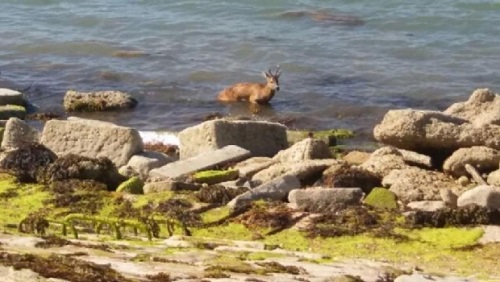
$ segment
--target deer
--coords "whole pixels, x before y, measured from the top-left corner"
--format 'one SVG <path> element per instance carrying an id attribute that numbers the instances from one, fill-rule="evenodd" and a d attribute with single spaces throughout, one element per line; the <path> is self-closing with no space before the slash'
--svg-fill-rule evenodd
<path id="1" fill-rule="evenodd" d="M 218 98 L 219 101 L 227 102 L 240 101 L 247 101 L 253 104 L 268 104 L 270 100 L 274 97 L 275 93 L 280 90 L 279 83 L 279 78 L 281 74 L 279 66 L 277 66 L 277 71 L 273 74 L 269 68 L 267 72 L 262 72 L 262 75 L 266 78 L 266 83 L 252 83 L 248 82 L 238 83 L 230 87 L 225 89 L 219 93 Z"/>

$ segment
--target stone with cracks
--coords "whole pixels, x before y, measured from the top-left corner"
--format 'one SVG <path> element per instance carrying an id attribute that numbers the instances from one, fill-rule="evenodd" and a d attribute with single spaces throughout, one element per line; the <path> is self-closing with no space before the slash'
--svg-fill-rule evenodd
<path id="1" fill-rule="evenodd" d="M 34 128 L 30 126 L 23 121 L 17 118 L 10 118 L 6 123 L 2 141 L 1 146 L 2 149 L 15 149 L 27 144 L 33 143 L 37 143 L 39 140 L 39 132 Z"/>

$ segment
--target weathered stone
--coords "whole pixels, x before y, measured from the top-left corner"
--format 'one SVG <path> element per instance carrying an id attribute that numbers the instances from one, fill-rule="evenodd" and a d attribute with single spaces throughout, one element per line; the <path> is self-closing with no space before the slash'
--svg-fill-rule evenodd
<path id="1" fill-rule="evenodd" d="M 460 191 L 461 187 L 457 185 L 453 179 L 440 172 L 430 171 L 414 167 L 410 167 L 404 169 L 394 170 L 385 177 L 383 178 L 382 183 L 384 187 L 390 187 L 390 191 L 394 192 L 398 197 L 399 200 L 405 203 L 414 201 L 431 200 L 440 200 L 441 198 L 439 192 L 442 189 L 456 189 Z"/>
<path id="2" fill-rule="evenodd" d="M 46 122 L 42 135 L 41 142 L 43 144 L 60 156 L 68 154 L 76 154 L 93 158 L 104 157 L 108 158 L 118 167 L 125 165 L 133 155 L 142 152 L 143 148 L 142 140 L 137 130 L 130 128 L 115 125 L 115 124 L 93 120 L 77 119 L 64 121 L 62 120 L 51 120 Z"/>
<path id="3" fill-rule="evenodd" d="M 279 151 L 288 147 L 286 131 L 286 127 L 280 124 L 267 122 L 255 121 L 242 121 L 212 120 L 186 129 L 180 132 L 178 136 L 180 143 L 180 158 L 184 159 L 192 157 L 209 150 L 219 149 L 228 145 L 235 145 L 250 151 L 252 156 L 265 156 L 269 157 L 273 156 Z"/>
<path id="4" fill-rule="evenodd" d="M 271 180 L 287 174 L 293 175 L 301 181 L 305 181 L 312 177 L 320 177 L 322 172 L 329 167 L 343 161 L 332 159 L 324 159 L 320 160 L 308 160 L 300 162 L 284 164 L 282 163 L 275 164 L 255 174 L 251 179 L 259 183 L 264 183 Z"/>
<path id="5" fill-rule="evenodd" d="M 324 187 L 332 188 L 341 187 L 348 188 L 346 187 L 360 188 L 364 193 L 369 194 L 373 188 L 381 186 L 381 178 L 380 176 L 369 171 L 358 167 L 344 167 L 328 174 L 323 173 L 322 182 Z"/>
<path id="6" fill-rule="evenodd" d="M 129 161 L 125 167 L 132 170 L 132 171 L 137 173 L 141 178 L 141 179 L 146 180 L 149 174 L 152 169 L 158 168 L 169 163 L 173 161 L 173 159 L 166 155 L 162 153 L 150 151 L 145 151 L 131 157 Z M 119 168 L 121 172 L 124 168 Z"/>
<path id="7" fill-rule="evenodd" d="M 454 104 L 444 111 L 444 113 L 462 118 L 468 120 L 472 123 L 479 126 L 487 124 L 493 124 L 500 125 L 500 96 L 487 89 L 478 89 L 473 92 L 468 101 Z"/>
<path id="8" fill-rule="evenodd" d="M 432 161 L 431 157 L 426 155 L 411 151 L 402 149 L 398 149 L 399 153 L 400 152 L 403 159 L 406 164 L 411 165 L 428 168 L 432 168 Z"/>
<path id="9" fill-rule="evenodd" d="M 0 120 L 7 120 L 7 119 L 15 117 L 15 118 L 24 119 L 26 116 L 26 110 L 23 106 L 15 105 L 0 105 Z"/>
<path id="10" fill-rule="evenodd" d="M 500 188 L 500 169 L 492 172 L 488 175 L 487 182 L 490 185 L 495 186 L 499 186 Z"/>
<path id="11" fill-rule="evenodd" d="M 23 121 L 17 118 L 10 118 L 6 123 L 2 141 L 1 146 L 2 149 L 15 149 L 27 144 L 33 143 L 37 143 L 39 140 L 39 132 L 35 129 L 30 126 Z"/>
<path id="12" fill-rule="evenodd" d="M 362 190 L 358 188 L 333 188 L 314 187 L 316 188 L 301 189 L 297 189 L 290 192 L 288 199 L 292 207 L 311 212 L 326 212 L 341 209 L 347 206 L 360 204 L 363 194 Z"/>
<path id="13" fill-rule="evenodd" d="M 279 161 L 283 163 L 290 163 L 299 162 L 304 160 L 317 159 L 323 159 L 332 158 L 332 156 L 329 148 L 323 141 L 312 138 L 308 138 L 296 143 L 289 148 L 281 151 L 273 157 L 273 160 Z"/>
<path id="14" fill-rule="evenodd" d="M 27 102 L 24 96 L 24 94 L 16 90 L 9 89 L 5 88 L 0 88 L 0 105 L 13 105 L 26 106 Z"/>
<path id="15" fill-rule="evenodd" d="M 198 172 L 193 174 L 192 177 L 193 181 L 197 182 L 198 183 L 205 183 L 209 185 L 211 185 L 223 182 L 228 181 L 234 180 L 238 178 L 239 174 L 238 170 L 237 170 L 231 169 L 233 170 L 207 170 Z"/>
<path id="16" fill-rule="evenodd" d="M 101 111 L 134 108 L 139 102 L 129 94 L 118 91 L 108 91 L 86 92 L 81 92 L 70 90 L 65 93 L 63 104 L 66 111 Z"/>
<path id="17" fill-rule="evenodd" d="M 462 186 L 464 187 L 470 184 L 471 182 L 467 176 L 461 176 L 457 179 L 457 183 Z"/>
<path id="18" fill-rule="evenodd" d="M 456 177 L 465 176 L 469 175 L 465 168 L 466 163 L 467 164 L 471 165 L 478 170 L 479 173 L 490 172 L 498 168 L 500 160 L 500 151 L 490 148 L 482 146 L 476 146 L 468 148 L 463 148 L 459 149 L 452 154 L 449 158 L 447 158 L 443 165 L 443 171 L 444 171 Z"/>
<path id="19" fill-rule="evenodd" d="M 446 203 L 443 201 L 414 201 L 416 202 L 411 202 L 407 204 L 407 207 L 411 209 L 411 210 L 428 211 L 430 212 L 435 211 L 446 208 Z"/>
<path id="20" fill-rule="evenodd" d="M 482 185 L 474 188 L 465 192 L 458 197 L 457 205 L 460 207 L 465 206 L 471 204 L 475 204 L 479 206 L 494 209 L 500 209 L 500 187 L 494 186 Z"/>
<path id="21" fill-rule="evenodd" d="M 457 205 L 458 195 L 455 193 L 450 189 L 442 189 L 439 191 L 442 200 L 446 205 L 452 207 L 456 207 Z"/>
<path id="22" fill-rule="evenodd" d="M 197 184 L 187 183 L 180 181 L 173 181 L 167 180 L 165 181 L 153 182 L 147 183 L 144 185 L 143 190 L 144 194 L 156 193 L 160 192 L 171 191 L 180 191 L 184 190 L 189 191 L 197 191 L 200 189 L 201 185 Z"/>
<path id="23" fill-rule="evenodd" d="M 390 110 L 385 116 L 382 122 L 375 127 L 374 132 L 375 139 L 383 143 L 395 146 L 402 149 L 406 149 L 419 152 L 435 151 L 444 152 L 453 151 L 463 147 L 481 146 L 485 146 L 496 149 L 500 149 L 500 126 L 496 125 L 488 124 L 481 126 L 476 126 L 470 123 L 466 120 L 434 111 L 426 111 L 407 109 L 402 110 Z"/>
<path id="24" fill-rule="evenodd" d="M 116 190 L 117 192 L 121 192 L 133 194 L 144 194 L 143 189 L 144 183 L 142 179 L 138 177 L 133 177 L 120 184 Z"/>
<path id="25" fill-rule="evenodd" d="M 367 152 L 357 151 L 351 151 L 346 154 L 346 155 L 342 157 L 343 160 L 350 164 L 356 165 L 360 165 L 369 159 L 371 154 Z"/>
<path id="26" fill-rule="evenodd" d="M 386 176 L 392 171 L 396 169 L 401 169 L 409 167 L 405 162 L 400 151 L 393 147 L 382 147 L 372 153 L 368 160 L 359 166 L 366 170 L 376 174 L 382 177 Z"/>
<path id="27" fill-rule="evenodd" d="M 157 178 L 165 180 L 170 179 L 175 179 L 189 175 L 195 172 L 208 169 L 231 162 L 239 161 L 250 156 L 250 151 L 233 145 L 229 145 L 217 150 L 212 150 L 196 156 L 167 164 L 167 165 L 151 170 L 149 174 L 150 177 Z"/>
<path id="28" fill-rule="evenodd" d="M 253 157 L 238 163 L 233 167 L 239 171 L 239 176 L 241 177 L 250 178 L 258 172 L 265 169 L 278 162 L 268 157 Z"/>
<path id="29" fill-rule="evenodd" d="M 236 197 L 228 203 L 228 207 L 234 207 L 243 201 L 253 201 L 261 199 L 272 200 L 282 200 L 286 199 L 291 190 L 297 189 L 301 187 L 300 181 L 296 177 L 292 175 L 285 175 L 267 182 L 259 186 Z"/>

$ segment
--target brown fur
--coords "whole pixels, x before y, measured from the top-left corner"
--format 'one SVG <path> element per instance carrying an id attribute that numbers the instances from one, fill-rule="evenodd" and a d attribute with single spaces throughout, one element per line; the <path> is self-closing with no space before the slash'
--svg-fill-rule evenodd
<path id="1" fill-rule="evenodd" d="M 280 74 L 279 67 L 275 74 L 273 74 L 269 71 L 265 73 L 263 73 L 266 79 L 267 83 L 252 83 L 246 82 L 242 83 L 238 83 L 230 87 L 225 89 L 219 93 L 218 98 L 219 101 L 227 102 L 238 101 L 248 101 L 254 104 L 267 104 L 275 96 L 275 92 L 279 90 L 279 78 Z"/>

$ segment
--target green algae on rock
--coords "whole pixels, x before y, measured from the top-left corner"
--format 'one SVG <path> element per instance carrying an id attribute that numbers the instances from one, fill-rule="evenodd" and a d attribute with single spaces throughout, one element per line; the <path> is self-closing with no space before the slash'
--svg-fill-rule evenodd
<path id="1" fill-rule="evenodd" d="M 138 177 L 132 177 L 126 181 L 121 183 L 118 187 L 116 191 L 119 192 L 123 192 L 133 194 L 144 194 L 143 187 L 145 182 Z"/>
<path id="2" fill-rule="evenodd" d="M 200 183 L 205 183 L 210 185 L 218 183 L 237 179 L 239 175 L 239 171 L 237 170 L 208 170 L 206 171 L 201 171 L 196 173 L 192 176 L 194 181 Z"/>
<path id="3" fill-rule="evenodd" d="M 287 136 L 289 144 L 293 144 L 298 142 L 306 138 L 311 137 L 322 140 L 329 146 L 334 146 L 338 145 L 337 142 L 338 139 L 345 139 L 352 138 L 355 136 L 353 131 L 346 129 L 333 129 L 329 130 L 317 131 L 312 131 L 298 130 L 300 131 L 288 130 L 287 132 Z"/>
<path id="4" fill-rule="evenodd" d="M 20 119 L 24 119 L 26 116 L 26 108 L 22 106 L 16 105 L 0 105 L 0 120 L 7 120 L 12 117 L 15 117 Z"/>
<path id="5" fill-rule="evenodd" d="M 398 208 L 397 199 L 396 195 L 392 192 L 385 188 L 377 187 L 372 190 L 365 199 L 364 203 L 375 208 L 382 209 L 394 210 Z"/>

